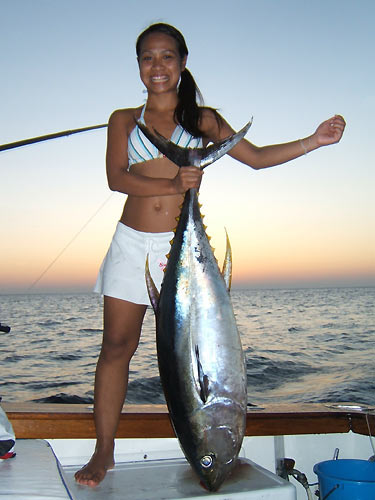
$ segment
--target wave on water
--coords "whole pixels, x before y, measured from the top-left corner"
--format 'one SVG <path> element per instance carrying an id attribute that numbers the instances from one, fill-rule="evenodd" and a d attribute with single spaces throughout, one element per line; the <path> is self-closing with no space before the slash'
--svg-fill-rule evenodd
<path id="1" fill-rule="evenodd" d="M 329 387 L 325 388 L 317 394 L 311 394 L 309 401 L 310 403 L 329 402 L 335 403 L 341 401 L 358 402 L 372 406 L 374 406 L 375 382 L 372 380 L 363 379 L 359 378 L 337 384 L 335 387 Z M 368 392 L 368 399 L 364 398 L 364 387 L 366 387 Z"/>
<path id="2" fill-rule="evenodd" d="M 165 404 L 165 400 L 159 376 L 146 379 L 137 379 L 129 382 L 126 403 L 131 404 L 145 404 L 145 402 L 152 404 Z M 83 397 L 75 394 L 69 394 L 63 392 L 51 395 L 50 396 L 33 399 L 31 402 L 55 404 L 93 404 L 93 396 L 87 395 Z M 43 387 L 44 391 L 57 386 L 62 386 L 65 384 L 49 384 Z M 32 389 L 41 389 L 41 386 L 35 384 Z M 71 382 L 67 382 L 66 386 L 75 385 Z"/>
<path id="3" fill-rule="evenodd" d="M 101 329 L 87 328 L 83 328 L 78 330 L 79 333 L 98 334 L 101 334 L 103 330 Z"/>
<path id="4" fill-rule="evenodd" d="M 37 391 L 40 390 L 48 390 L 52 388 L 61 387 L 68 387 L 72 386 L 79 385 L 79 381 L 70 380 L 66 380 L 65 382 L 61 381 L 57 382 L 38 382 L 30 383 L 29 386 L 32 389 Z"/>
<path id="5" fill-rule="evenodd" d="M 289 326 L 288 331 L 292 333 L 296 333 L 304 330 L 302 329 L 304 328 L 298 327 L 290 327 Z"/>
<path id="6" fill-rule="evenodd" d="M 63 323 L 59 321 L 50 320 L 46 320 L 46 321 L 41 322 L 37 322 L 36 321 L 35 326 L 44 327 L 48 328 L 53 327 L 57 325 L 61 325 Z"/>
<path id="7" fill-rule="evenodd" d="M 64 361 L 71 361 L 81 359 L 82 355 L 79 353 L 68 353 L 56 354 L 54 353 L 51 357 L 51 359 L 59 360 Z"/>
<path id="8" fill-rule="evenodd" d="M 71 395 L 64 393 L 61 393 L 42 398 L 33 399 L 32 402 L 38 403 L 55 404 L 93 404 L 93 397 L 83 397 L 76 395 Z"/>
<path id="9" fill-rule="evenodd" d="M 247 385 L 251 394 L 254 390 L 257 393 L 265 391 L 274 390 L 290 382 L 294 382 L 298 379 L 306 375 L 315 373 L 319 371 L 319 367 L 310 365 L 303 362 L 287 360 L 288 361 L 281 361 L 267 357 L 246 354 L 247 380 Z"/>
<path id="10" fill-rule="evenodd" d="M 151 378 L 143 379 L 137 379 L 129 382 L 127 395 L 126 398 L 126 402 L 130 404 L 141 404 L 146 402 L 153 404 L 165 404 L 165 400 L 161 383 L 160 377 L 156 376 Z"/>

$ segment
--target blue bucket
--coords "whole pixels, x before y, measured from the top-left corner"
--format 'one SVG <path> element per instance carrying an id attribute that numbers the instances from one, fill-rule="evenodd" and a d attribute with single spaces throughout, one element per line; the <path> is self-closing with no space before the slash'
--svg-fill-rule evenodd
<path id="1" fill-rule="evenodd" d="M 340 459 L 338 460 L 330 460 L 321 462 L 316 464 L 313 469 L 318 478 L 319 484 L 320 500 L 375 500 L 375 462 L 353 459 Z"/>

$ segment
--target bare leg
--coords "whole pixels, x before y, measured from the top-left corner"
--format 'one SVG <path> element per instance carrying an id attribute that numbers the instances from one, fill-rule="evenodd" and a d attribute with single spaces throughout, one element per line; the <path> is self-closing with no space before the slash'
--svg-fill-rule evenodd
<path id="1" fill-rule="evenodd" d="M 114 466 L 114 440 L 122 407 L 125 399 L 128 382 L 129 363 L 138 345 L 144 315 L 147 306 L 134 304 L 126 301 L 104 296 L 104 323 L 103 342 L 96 370 L 95 382 L 94 413 L 97 438 L 95 451 L 89 462 L 75 474 L 75 478 L 78 483 L 95 487 L 105 477 L 106 471 Z"/>

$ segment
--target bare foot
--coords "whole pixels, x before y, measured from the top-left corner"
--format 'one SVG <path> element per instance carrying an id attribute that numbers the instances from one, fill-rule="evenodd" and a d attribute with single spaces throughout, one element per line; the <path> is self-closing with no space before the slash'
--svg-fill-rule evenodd
<path id="1" fill-rule="evenodd" d="M 106 474 L 107 470 L 112 469 L 114 465 L 113 451 L 111 450 L 109 453 L 95 451 L 89 462 L 78 471 L 75 474 L 75 479 L 77 483 L 88 486 L 93 487 L 97 486 L 104 478 Z"/>

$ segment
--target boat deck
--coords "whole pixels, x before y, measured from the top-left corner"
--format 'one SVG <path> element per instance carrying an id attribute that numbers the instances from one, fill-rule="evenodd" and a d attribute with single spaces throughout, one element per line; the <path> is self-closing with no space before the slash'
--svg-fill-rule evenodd
<path id="1" fill-rule="evenodd" d="M 0 497 L 9 500 L 104 500 L 119 500 L 125 497 L 134 500 L 202 500 L 209 495 L 216 500 L 257 500 L 261 497 L 270 500 L 296 500 L 294 486 L 266 469 L 245 458 L 239 460 L 233 472 L 218 492 L 209 494 L 200 484 L 185 458 L 178 455 L 178 450 L 170 445 L 166 457 L 159 459 L 137 460 L 134 451 L 123 456 L 117 454 L 115 468 L 108 472 L 103 482 L 94 489 L 77 484 L 74 479 L 74 474 L 81 464 L 76 462 L 77 457 L 68 457 L 68 463 L 62 464 L 60 460 L 56 460 L 51 447 L 47 441 L 30 439 L 17 441 L 17 456 L 13 459 L 7 460 L 0 468 Z M 161 442 L 158 450 L 163 451 Z M 142 445 L 147 449 L 147 442 Z"/>
<path id="2" fill-rule="evenodd" d="M 179 499 L 199 499 L 207 495 L 194 478 L 174 435 L 166 405 L 126 405 L 121 415 L 116 444 L 116 467 L 94 491 L 76 484 L 73 475 L 91 456 L 95 441 L 95 432 L 92 408 L 88 405 L 39 404 L 33 403 L 3 403 L 2 407 L 6 412 L 13 426 L 17 439 L 16 448 L 17 456 L 0 464 L 0 497 L 9 500 L 59 500 L 120 499 L 130 487 L 134 487 L 134 495 L 140 491 L 142 500 Z M 293 457 L 296 461 L 296 468 L 305 472 L 310 483 L 317 481 L 312 467 L 318 462 L 332 458 L 335 449 L 340 448 L 340 458 L 357 458 L 367 460 L 373 453 L 368 435 L 375 435 L 375 414 L 373 410 L 360 411 L 353 406 L 339 408 L 321 404 L 300 405 L 269 405 L 264 408 L 248 409 L 246 434 L 240 456 L 247 462 L 245 475 L 236 483 L 226 482 L 222 491 L 209 495 L 218 499 L 257 499 L 262 491 L 262 498 L 282 500 L 305 500 L 306 494 L 301 485 L 284 482 L 275 474 L 282 457 Z M 248 477 L 254 477 L 250 484 L 246 483 Z"/>

